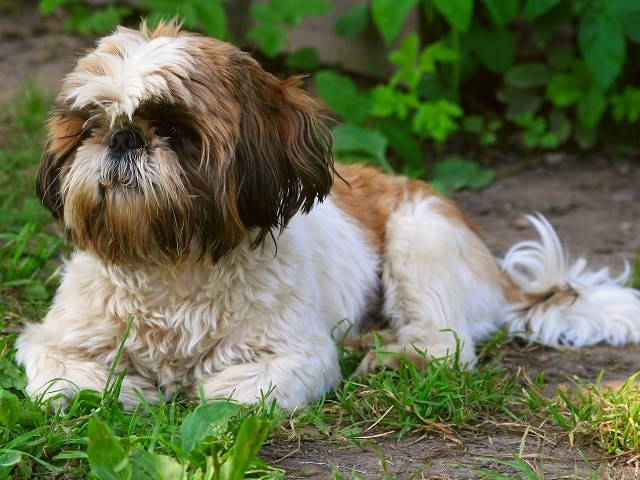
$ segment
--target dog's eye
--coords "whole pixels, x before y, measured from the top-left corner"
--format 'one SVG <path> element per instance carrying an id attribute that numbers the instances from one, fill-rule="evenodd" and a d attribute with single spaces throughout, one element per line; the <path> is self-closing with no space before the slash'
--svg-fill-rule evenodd
<path id="1" fill-rule="evenodd" d="M 179 125 L 173 124 L 159 123 L 155 123 L 155 132 L 158 136 L 170 138 L 175 139 L 183 135 L 182 129 Z"/>

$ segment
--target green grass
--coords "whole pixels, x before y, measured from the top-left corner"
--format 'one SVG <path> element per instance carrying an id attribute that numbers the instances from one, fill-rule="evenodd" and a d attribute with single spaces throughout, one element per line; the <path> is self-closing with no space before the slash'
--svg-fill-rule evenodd
<path id="1" fill-rule="evenodd" d="M 119 381 L 115 377 L 105 393 L 83 391 L 61 412 L 24 395 L 25 375 L 13 364 L 15 337 L 22 321 L 41 318 L 55 291 L 60 260 L 67 251 L 58 229 L 34 196 L 34 177 L 44 141 L 43 124 L 50 95 L 28 87 L 20 98 L 3 110 L 8 116 L 0 121 L 0 191 L 0 377 L 0 478 L 55 478 L 154 479 L 191 478 L 195 479 L 284 478 L 280 469 L 260 461 L 260 449 L 265 441 L 298 440 L 328 440 L 345 445 L 360 445 L 373 437 L 399 438 L 410 435 L 434 434 L 450 439 L 499 430 L 502 424 L 526 433 L 530 424 L 551 425 L 576 445 L 598 445 L 609 458 L 640 450 L 640 394 L 634 376 L 618 388 L 603 388 L 601 383 L 578 382 L 574 388 L 549 398 L 543 393 L 543 377 L 530 382 L 525 375 L 506 371 L 496 365 L 500 350 L 510 339 L 499 333 L 483 346 L 481 367 L 466 371 L 450 361 L 433 361 L 423 373 L 406 363 L 397 371 L 381 371 L 365 378 L 349 378 L 321 400 L 295 414 L 287 414 L 264 402 L 252 407 L 239 406 L 231 402 L 175 399 L 156 405 L 141 404 L 135 412 L 124 412 L 117 400 Z M 480 478 L 502 478 L 493 466 L 513 469 L 517 478 L 545 478 L 544 457 L 533 463 L 525 461 L 521 451 L 508 458 L 482 458 L 484 467 L 470 466 Z M 344 351 L 342 362 L 344 373 L 352 371 L 359 358 Z M 384 450 L 377 451 L 383 478 L 395 478 L 389 471 Z M 365 478 L 355 470 L 349 474 L 334 468 L 333 478 Z M 428 468 L 428 460 L 416 468 L 415 477 Z M 596 479 L 601 465 L 592 467 Z"/>
<path id="2" fill-rule="evenodd" d="M 47 304 L 58 282 L 53 274 L 59 266 L 53 261 L 63 249 L 63 241 L 50 220 L 50 215 L 40 204 L 35 195 L 35 174 L 45 139 L 43 127 L 50 98 L 46 92 L 32 88 L 26 88 L 21 96 L 4 110 L 9 116 L 0 120 L 0 189 L 3 193 L 0 199 L 0 329 L 15 326 L 21 318 L 35 319 Z"/>

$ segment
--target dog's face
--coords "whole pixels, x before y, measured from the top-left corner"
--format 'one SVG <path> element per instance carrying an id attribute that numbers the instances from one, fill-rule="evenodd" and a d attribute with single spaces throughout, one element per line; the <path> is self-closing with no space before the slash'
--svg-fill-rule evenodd
<path id="1" fill-rule="evenodd" d="M 61 218 L 73 244 L 78 248 L 92 251 L 109 262 L 180 262 L 191 254 L 211 256 L 215 262 L 251 233 L 256 246 L 275 229 L 283 228 L 297 211 L 307 212 L 327 195 L 331 187 L 333 170 L 328 130 L 318 121 L 315 103 L 298 87 L 298 78 L 281 81 L 264 71 L 254 59 L 227 43 L 182 31 L 171 22 L 149 32 L 144 24 L 139 31 L 122 28 L 102 40 L 65 79 L 48 123 L 49 137 L 37 178 L 37 194 L 56 217 Z"/>

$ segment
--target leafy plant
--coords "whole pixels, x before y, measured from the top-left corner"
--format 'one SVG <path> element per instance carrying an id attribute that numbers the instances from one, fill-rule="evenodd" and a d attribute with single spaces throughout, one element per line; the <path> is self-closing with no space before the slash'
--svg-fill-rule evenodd
<path id="1" fill-rule="evenodd" d="M 39 4 L 40 10 L 43 15 L 49 15 L 59 8 L 63 8 L 68 13 L 65 22 L 65 28 L 69 31 L 76 32 L 82 35 L 103 34 L 109 31 L 113 26 L 118 24 L 126 17 L 133 13 L 133 8 L 126 6 L 119 6 L 110 4 L 100 9 L 96 9 L 89 7 L 86 3 L 81 0 L 40 0 Z"/>
<path id="2" fill-rule="evenodd" d="M 227 20 L 227 15 L 223 5 L 226 0 L 192 0 L 176 2 L 171 0 L 141 0 L 140 7 L 152 19 L 152 23 L 156 22 L 161 19 L 168 20 L 166 19 L 177 18 L 183 23 L 186 28 L 193 29 L 199 28 L 209 35 L 222 39 L 228 39 Z"/>
<path id="3" fill-rule="evenodd" d="M 287 42 L 289 30 L 300 23 L 303 18 L 310 16 L 325 14 L 332 10 L 332 3 L 328 0 L 307 0 L 303 2 L 287 0 L 269 0 L 263 3 L 255 3 L 251 5 L 251 12 L 257 23 L 247 34 L 247 38 L 255 42 L 267 57 L 274 57 L 283 50 Z M 295 64 L 300 64 L 317 58 L 317 52 L 308 48 L 295 53 L 293 58 L 299 58 Z"/>
<path id="4" fill-rule="evenodd" d="M 371 159 L 388 171 L 394 170 L 387 160 L 388 148 L 401 158 L 403 171 L 412 176 L 425 176 L 426 170 L 423 148 L 425 140 L 442 144 L 454 133 L 460 129 L 458 119 L 464 114 L 456 99 L 456 92 L 444 90 L 433 83 L 439 65 L 455 62 L 458 58 L 457 53 L 441 42 L 435 42 L 420 50 L 418 34 L 411 34 L 402 41 L 399 49 L 392 51 L 389 57 L 396 70 L 387 83 L 366 91 L 360 91 L 350 78 L 331 71 L 320 71 L 315 78 L 317 91 L 330 107 L 344 119 L 345 123 L 333 128 L 334 152 L 342 161 Z M 491 172 L 484 171 L 471 162 L 456 159 L 445 161 L 430 173 L 435 185 L 444 190 L 466 187 L 479 188 L 485 186 L 492 176 Z M 450 170 L 461 166 L 465 169 L 457 181 L 452 181 Z"/>
<path id="5" fill-rule="evenodd" d="M 609 453 L 618 455 L 638 450 L 640 446 L 640 389 L 637 383 L 639 372 L 629 378 L 617 388 L 604 388 L 601 384 L 604 372 L 602 372 L 596 382 L 592 384 L 577 380 L 577 387 L 567 392 L 559 390 L 554 402 L 549 404 L 548 408 L 554 421 L 565 430 L 570 431 L 572 436 L 579 436 L 588 438 L 596 443 Z"/>
<path id="6" fill-rule="evenodd" d="M 102 479 L 152 478 L 169 480 L 177 478 L 208 478 L 224 480 L 235 480 L 245 478 L 246 473 L 262 471 L 264 478 L 278 478 L 282 475 L 276 470 L 271 470 L 257 458 L 257 453 L 265 440 L 271 425 L 269 420 L 252 415 L 238 418 L 242 411 L 242 407 L 228 401 L 219 401 L 201 405 L 186 415 L 179 428 L 173 433 L 169 444 L 172 456 L 145 449 L 139 440 L 116 437 L 107 423 L 93 414 L 88 423 L 88 435 L 87 456 L 93 475 Z"/>

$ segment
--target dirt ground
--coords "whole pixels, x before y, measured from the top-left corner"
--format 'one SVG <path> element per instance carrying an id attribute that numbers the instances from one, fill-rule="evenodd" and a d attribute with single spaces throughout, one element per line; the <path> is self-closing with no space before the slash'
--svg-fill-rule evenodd
<path id="1" fill-rule="evenodd" d="M 524 214 L 540 212 L 550 220 L 572 253 L 589 258 L 594 267 L 609 265 L 615 273 L 623 269 L 623 259 L 632 259 L 640 243 L 640 161 L 627 153 L 621 157 L 612 154 L 580 156 L 557 154 L 538 159 L 521 159 L 526 168 L 513 169 L 514 162 L 498 170 L 498 180 L 482 192 L 462 192 L 454 196 L 481 228 L 488 244 L 498 257 L 517 241 L 532 237 L 532 231 L 522 219 Z M 358 447 L 340 441 L 272 442 L 263 449 L 263 458 L 287 471 L 287 478 L 332 479 L 331 468 L 336 468 L 346 479 L 358 474 L 367 479 L 382 478 L 381 454 L 385 461 L 388 474 L 406 478 L 422 466 L 427 465 L 419 478 L 445 479 L 474 477 L 474 472 L 454 464 L 463 463 L 509 473 L 507 469 L 482 461 L 481 456 L 509 460 L 524 442 L 524 457 L 534 464 L 543 456 L 546 478 L 589 478 L 591 470 L 575 449 L 568 446 L 566 436 L 555 435 L 552 426 L 532 425 L 528 428 L 505 425 L 465 429 L 445 435 L 435 432 L 419 437 L 411 436 L 399 441 L 391 437 L 364 438 Z M 8 101 L 26 81 L 53 90 L 81 52 L 92 41 L 65 34 L 62 30 L 60 18 L 41 19 L 33 1 L 13 2 L 20 5 L 17 13 L 0 12 L 0 102 Z M 576 351 L 561 351 L 542 347 L 529 348 L 513 346 L 505 355 L 503 362 L 509 368 L 525 367 L 531 376 L 543 370 L 551 387 L 566 384 L 575 376 L 592 380 L 605 369 L 605 381 L 614 384 L 621 382 L 640 369 L 640 346 L 617 348 L 602 346 Z M 638 466 L 634 461 L 618 463 L 602 472 L 601 478 L 640 478 Z M 601 452 L 593 447 L 582 450 L 595 466 L 601 462 Z"/>

